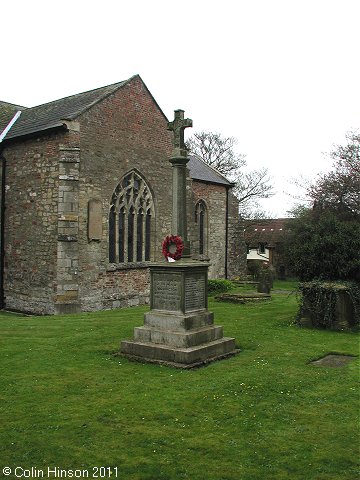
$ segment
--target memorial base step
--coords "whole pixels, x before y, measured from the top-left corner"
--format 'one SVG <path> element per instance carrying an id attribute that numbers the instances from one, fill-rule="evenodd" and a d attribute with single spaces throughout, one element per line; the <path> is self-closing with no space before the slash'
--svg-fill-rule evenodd
<path id="1" fill-rule="evenodd" d="M 221 339 L 223 336 L 223 326 L 208 326 L 181 332 L 170 330 L 166 330 L 159 328 L 152 328 L 144 326 L 134 328 L 134 339 L 136 342 L 147 343 L 164 344 L 173 347 L 184 348 L 191 347 Z"/>
<path id="2" fill-rule="evenodd" d="M 144 314 L 144 326 L 155 328 L 180 332 L 203 327 L 213 325 L 214 321 L 214 313 L 204 310 L 184 314 L 179 312 L 170 312 L 158 310 L 152 310 Z"/>
<path id="3" fill-rule="evenodd" d="M 237 354 L 240 351 L 235 347 L 235 338 L 224 337 L 199 345 L 185 348 L 173 347 L 163 344 L 159 344 L 135 341 L 129 341 L 125 340 L 121 342 L 121 355 L 133 360 L 145 363 L 160 363 L 179 368 L 183 368 L 187 369 L 196 367 Z"/>

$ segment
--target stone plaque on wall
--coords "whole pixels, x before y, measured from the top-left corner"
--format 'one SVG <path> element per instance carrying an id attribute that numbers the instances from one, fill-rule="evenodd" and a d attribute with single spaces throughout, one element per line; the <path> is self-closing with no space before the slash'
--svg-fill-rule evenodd
<path id="1" fill-rule="evenodd" d="M 88 203 L 88 238 L 91 242 L 91 240 L 102 240 L 102 204 L 101 200 L 97 199 L 91 199 Z"/>

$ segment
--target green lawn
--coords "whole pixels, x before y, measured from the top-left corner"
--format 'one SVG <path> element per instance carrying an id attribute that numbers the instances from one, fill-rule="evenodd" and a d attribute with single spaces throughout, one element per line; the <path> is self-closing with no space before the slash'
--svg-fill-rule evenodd
<path id="1" fill-rule="evenodd" d="M 89 314 L 48 317 L 26 317 L 1 313 L 0 473 L 5 465 L 12 469 L 12 475 L 3 478 L 16 478 L 14 467 L 42 470 L 47 479 L 47 467 L 67 470 L 86 470 L 91 478 L 117 478 L 129 480 L 173 480 L 178 479 L 207 480 L 355 480 L 358 476 L 359 434 L 358 359 L 341 368 L 310 366 L 309 361 L 331 352 L 358 355 L 358 334 L 300 329 L 290 324 L 297 310 L 296 296 L 279 293 L 268 304 L 236 305 L 210 300 L 210 310 L 215 313 L 215 323 L 224 326 L 225 335 L 235 337 L 242 351 L 239 355 L 195 370 L 184 371 L 156 365 L 133 363 L 111 354 L 119 348 L 120 339 L 132 338 L 133 328 L 142 324 L 145 307 Z M 112 467 L 113 475 L 109 476 L 106 471 L 91 470 L 96 466 Z"/>

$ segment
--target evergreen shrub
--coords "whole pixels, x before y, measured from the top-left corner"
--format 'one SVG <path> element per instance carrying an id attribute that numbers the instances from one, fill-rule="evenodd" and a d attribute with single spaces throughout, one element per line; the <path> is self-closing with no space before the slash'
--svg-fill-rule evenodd
<path id="1" fill-rule="evenodd" d="M 231 281 L 223 279 L 209 279 L 208 282 L 208 293 L 210 294 L 215 293 L 213 294 L 222 293 L 228 291 L 235 287 L 234 286 L 234 285 Z"/>

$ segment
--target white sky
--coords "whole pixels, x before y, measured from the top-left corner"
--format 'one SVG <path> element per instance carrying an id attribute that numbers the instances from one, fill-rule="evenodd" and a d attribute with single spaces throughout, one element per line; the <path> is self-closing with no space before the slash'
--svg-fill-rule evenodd
<path id="1" fill-rule="evenodd" d="M 250 169 L 268 167 L 278 194 L 261 205 L 273 216 L 283 216 L 293 203 L 291 198 L 281 192 L 294 190 L 288 180 L 302 176 L 310 178 L 332 166 L 321 153 L 330 151 L 333 144 L 345 143 L 345 132 L 360 127 L 360 71 L 359 50 L 360 0 L 142 0 L 63 0 L 59 2 L 47 0 L 7 0 L 1 3 L 2 72 L 0 78 L 0 99 L 29 107 L 120 81 L 139 73 L 170 121 L 174 110 L 181 107 L 194 123 L 193 131 L 207 130 L 238 138 L 238 151 L 245 154 Z"/>

